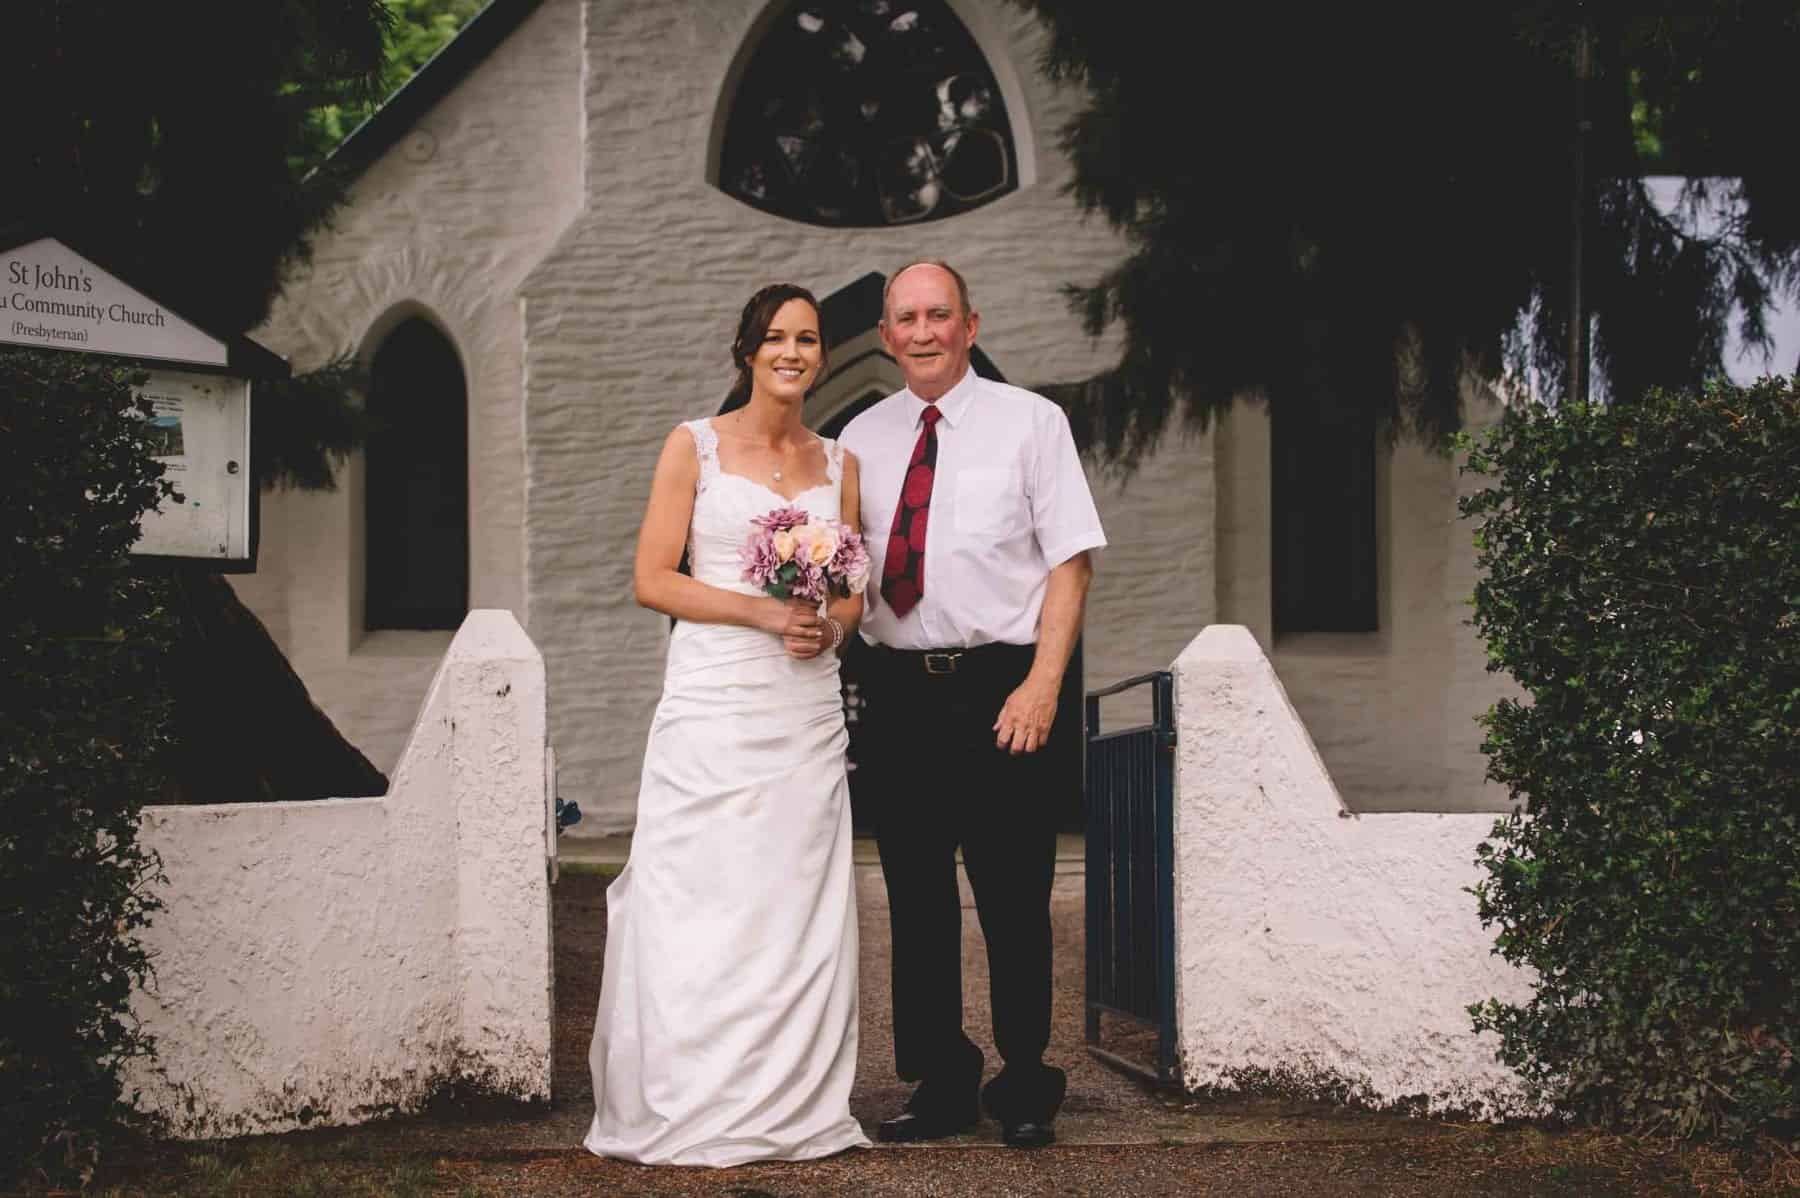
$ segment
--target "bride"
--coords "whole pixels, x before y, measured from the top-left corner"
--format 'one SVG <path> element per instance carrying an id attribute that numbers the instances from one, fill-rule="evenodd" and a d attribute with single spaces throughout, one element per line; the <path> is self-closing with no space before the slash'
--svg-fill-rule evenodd
<path id="1" fill-rule="evenodd" d="M 590 1058 L 597 1109 L 584 1145 L 596 1154 L 646 1163 L 727 1166 L 750 1161 L 809 1159 L 869 1143 L 848 1109 L 858 1045 L 857 933 L 850 848 L 850 819 L 837 653 L 862 616 L 862 596 L 832 599 L 823 613 L 803 601 L 775 599 L 742 580 L 738 554 L 757 516 L 786 505 L 858 527 L 856 461 L 802 425 L 802 404 L 826 364 L 816 301 L 806 289 L 779 283 L 756 292 L 744 309 L 732 349 L 740 406 L 723 416 L 678 425 L 663 445 L 638 543 L 634 583 L 639 604 L 674 617 L 662 695 L 648 739 L 629 862 L 607 893 L 608 926 L 601 994 Z M 677 571 L 685 547 L 693 576 Z"/>

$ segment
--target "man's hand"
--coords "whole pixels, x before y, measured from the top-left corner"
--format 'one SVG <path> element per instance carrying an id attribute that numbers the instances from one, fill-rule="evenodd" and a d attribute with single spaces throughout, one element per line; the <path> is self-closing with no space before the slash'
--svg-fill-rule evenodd
<path id="1" fill-rule="evenodd" d="M 1032 668 L 1020 686 L 1008 697 L 995 724 L 997 746 L 1014 754 L 1035 752 L 1047 742 L 1057 707 L 1062 678 L 1080 629 L 1086 594 L 1093 573 L 1089 554 L 1084 550 L 1053 568 L 1048 577 Z"/>
<path id="2" fill-rule="evenodd" d="M 1015 754 L 1035 752 L 1047 742 L 1057 709 L 1059 682 L 1042 680 L 1029 675 L 1008 697 L 993 727 L 996 732 L 996 747 Z"/>

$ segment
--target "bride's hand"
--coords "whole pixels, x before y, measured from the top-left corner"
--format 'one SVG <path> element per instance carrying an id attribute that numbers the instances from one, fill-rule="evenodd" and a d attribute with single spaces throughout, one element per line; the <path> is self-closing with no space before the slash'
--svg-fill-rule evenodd
<path id="1" fill-rule="evenodd" d="M 823 620 L 812 602 L 800 599 L 781 600 L 782 624 L 779 631 L 785 649 L 790 656 L 804 660 L 817 656 L 824 648 L 827 635 Z"/>

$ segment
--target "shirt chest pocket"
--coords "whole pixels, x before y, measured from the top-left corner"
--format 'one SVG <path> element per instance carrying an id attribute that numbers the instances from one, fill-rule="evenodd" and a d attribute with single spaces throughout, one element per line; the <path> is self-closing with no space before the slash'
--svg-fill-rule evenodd
<path id="1" fill-rule="evenodd" d="M 1014 535 L 1025 527 L 1027 520 L 1027 503 L 1023 485 L 1018 475 L 1011 470 L 970 468 L 958 471 L 955 483 L 955 525 L 959 533 L 990 539 L 997 539 Z"/>

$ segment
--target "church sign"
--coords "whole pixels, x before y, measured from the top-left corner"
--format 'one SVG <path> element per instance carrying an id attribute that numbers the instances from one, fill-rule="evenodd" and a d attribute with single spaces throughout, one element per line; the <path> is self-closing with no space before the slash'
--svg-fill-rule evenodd
<path id="1" fill-rule="evenodd" d="M 225 367 L 230 351 L 224 340 L 212 337 L 53 239 L 46 237 L 6 252 L 0 270 L 0 300 L 4 305 L 0 341 L 33 347 L 113 354 L 147 360 L 162 360 Z"/>
<path id="2" fill-rule="evenodd" d="M 58 237 L 16 234 L 0 237 L 0 343 L 42 349 L 113 355 L 133 361 L 148 373 L 137 394 L 147 403 L 152 451 L 176 493 L 141 520 L 141 536 L 131 551 L 139 556 L 200 562 L 217 571 L 255 569 L 257 490 L 250 457 L 250 379 L 288 376 L 287 362 L 244 337 L 221 337 L 189 321 Z"/>

